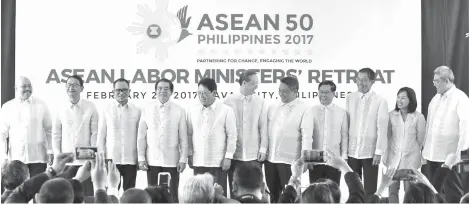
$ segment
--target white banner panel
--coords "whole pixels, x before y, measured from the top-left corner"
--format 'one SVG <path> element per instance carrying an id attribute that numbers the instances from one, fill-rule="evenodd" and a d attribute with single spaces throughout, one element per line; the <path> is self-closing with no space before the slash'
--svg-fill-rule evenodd
<path id="1" fill-rule="evenodd" d="M 258 69 L 260 78 L 258 93 L 269 99 L 277 99 L 278 79 L 289 74 L 298 76 L 300 83 L 300 97 L 312 105 L 317 104 L 317 84 L 323 80 L 333 80 L 338 86 L 336 103 L 344 107 L 346 94 L 356 90 L 354 79 L 359 68 L 370 67 L 377 71 L 377 81 L 373 89 L 388 99 L 390 106 L 395 103 L 395 95 L 401 86 L 413 87 L 420 97 L 421 76 L 420 4 L 410 1 L 391 1 L 357 0 L 353 1 L 325 0 L 280 1 L 264 0 L 218 1 L 214 0 L 194 1 L 147 1 L 84 0 L 76 1 L 45 0 L 41 1 L 17 1 L 16 60 L 17 75 L 26 75 L 32 79 L 35 95 L 46 100 L 52 108 L 67 100 L 64 84 L 67 77 L 73 74 L 82 75 L 86 83 L 82 96 L 94 101 L 99 105 L 112 98 L 112 81 L 123 76 L 132 81 L 133 100 L 140 104 L 154 99 L 154 84 L 161 76 L 173 80 L 176 88 L 173 98 L 180 103 L 194 103 L 196 96 L 197 82 L 205 76 L 217 79 L 220 99 L 240 88 L 236 81 L 241 69 Z"/>
<path id="2" fill-rule="evenodd" d="M 207 0 L 159 0 L 155 1 L 145 0 L 52 0 L 30 1 L 17 1 L 16 26 L 16 74 L 30 77 L 34 87 L 34 95 L 46 101 L 52 110 L 68 101 L 64 81 L 72 74 L 82 75 L 86 82 L 82 97 L 92 100 L 99 106 L 112 100 L 112 81 L 123 76 L 132 82 L 132 100 L 140 106 L 155 99 L 154 84 L 162 76 L 175 82 L 174 100 L 183 105 L 196 103 L 197 82 L 203 77 L 211 77 L 217 80 L 220 99 L 238 90 L 240 85 L 236 81 L 241 69 L 258 69 L 260 80 L 258 93 L 271 101 L 277 100 L 279 79 L 287 75 L 296 75 L 300 82 L 300 98 L 312 105 L 318 104 L 317 87 L 321 80 L 332 80 L 338 85 L 336 103 L 344 108 L 346 93 L 356 91 L 355 76 L 360 68 L 369 67 L 377 71 L 377 81 L 372 89 L 387 98 L 390 109 L 394 107 L 396 95 L 399 88 L 407 86 L 415 90 L 419 99 L 421 94 L 421 26 L 420 1 L 388 0 L 356 0 L 352 1 L 330 0 L 243 0 L 229 1 Z"/>

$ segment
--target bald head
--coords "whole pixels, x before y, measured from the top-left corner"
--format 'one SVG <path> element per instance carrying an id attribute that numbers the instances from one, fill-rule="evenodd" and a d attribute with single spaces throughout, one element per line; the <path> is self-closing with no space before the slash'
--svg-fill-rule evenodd
<path id="1" fill-rule="evenodd" d="M 73 203 L 74 199 L 74 192 L 71 184 L 66 180 L 62 178 L 54 178 L 56 179 L 49 180 L 44 183 L 41 187 L 40 191 L 39 192 L 36 196 L 36 200 L 40 203 Z"/>
<path id="2" fill-rule="evenodd" d="M 129 188 L 131 189 L 127 189 L 123 194 L 120 199 L 120 203 L 151 203 L 151 198 L 148 193 L 144 190 L 135 188 Z"/>
<path id="3" fill-rule="evenodd" d="M 23 76 L 20 76 L 15 79 L 15 84 L 16 96 L 22 100 L 26 100 L 29 99 L 32 93 L 32 86 L 31 82 L 28 78 Z"/>

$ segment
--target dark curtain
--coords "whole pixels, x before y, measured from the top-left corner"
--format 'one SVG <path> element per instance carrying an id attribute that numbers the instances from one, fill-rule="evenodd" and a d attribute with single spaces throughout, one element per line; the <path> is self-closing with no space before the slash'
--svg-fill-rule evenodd
<path id="1" fill-rule="evenodd" d="M 16 0 L 1 0 L 1 105 L 15 97 L 14 87 L 15 81 L 15 24 L 16 4 Z M 4 189 L 2 181 L 1 186 L 1 192 L 3 193 Z M 7 143 L 9 142 L 7 138 Z"/>
<path id="2" fill-rule="evenodd" d="M 15 81 L 15 24 L 16 4 L 16 0 L 1 0 L 1 103 L 2 105 L 6 102 L 14 98 L 15 94 L 14 87 Z"/>
<path id="3" fill-rule="evenodd" d="M 422 0 L 422 112 L 427 116 L 428 106 L 432 98 L 436 93 L 433 83 L 433 70 L 439 66 L 444 65 L 451 67 L 455 75 L 455 85 L 469 96 L 469 35 L 469 6 L 469 0 Z"/>

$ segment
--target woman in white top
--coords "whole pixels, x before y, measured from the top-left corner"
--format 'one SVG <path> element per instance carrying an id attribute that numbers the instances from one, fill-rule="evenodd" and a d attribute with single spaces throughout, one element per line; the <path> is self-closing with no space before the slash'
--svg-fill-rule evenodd
<path id="1" fill-rule="evenodd" d="M 404 189 L 407 189 L 410 183 L 407 179 L 407 174 L 412 171 L 409 169 L 418 169 L 422 166 L 421 159 L 421 151 L 423 147 L 423 143 L 425 138 L 425 129 L 426 121 L 422 113 L 416 111 L 417 103 L 416 95 L 413 89 L 407 87 L 403 87 L 398 91 L 395 109 L 389 113 L 388 138 L 388 145 L 384 156 L 383 163 L 389 168 L 396 171 L 395 178 L 398 178 L 398 182 L 393 183 L 389 188 L 389 203 L 399 203 L 399 196 L 400 180 L 404 180 Z"/>

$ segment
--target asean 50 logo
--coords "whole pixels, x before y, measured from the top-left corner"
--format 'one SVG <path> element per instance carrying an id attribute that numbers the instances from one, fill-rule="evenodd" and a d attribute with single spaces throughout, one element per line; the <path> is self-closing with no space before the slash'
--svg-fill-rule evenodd
<path id="1" fill-rule="evenodd" d="M 155 50 L 154 56 L 161 61 L 167 60 L 168 54 L 168 47 L 178 43 L 192 34 L 187 29 L 190 23 L 191 17 L 187 17 L 187 12 L 188 6 L 181 8 L 176 15 L 168 11 L 168 6 L 169 0 L 155 0 L 155 9 L 148 5 L 137 5 L 138 10 L 137 15 L 142 18 L 139 22 L 132 22 L 132 26 L 128 26 L 127 30 L 132 33 L 132 34 L 141 38 L 137 45 L 137 54 L 143 53 L 146 54 L 151 51 Z"/>

